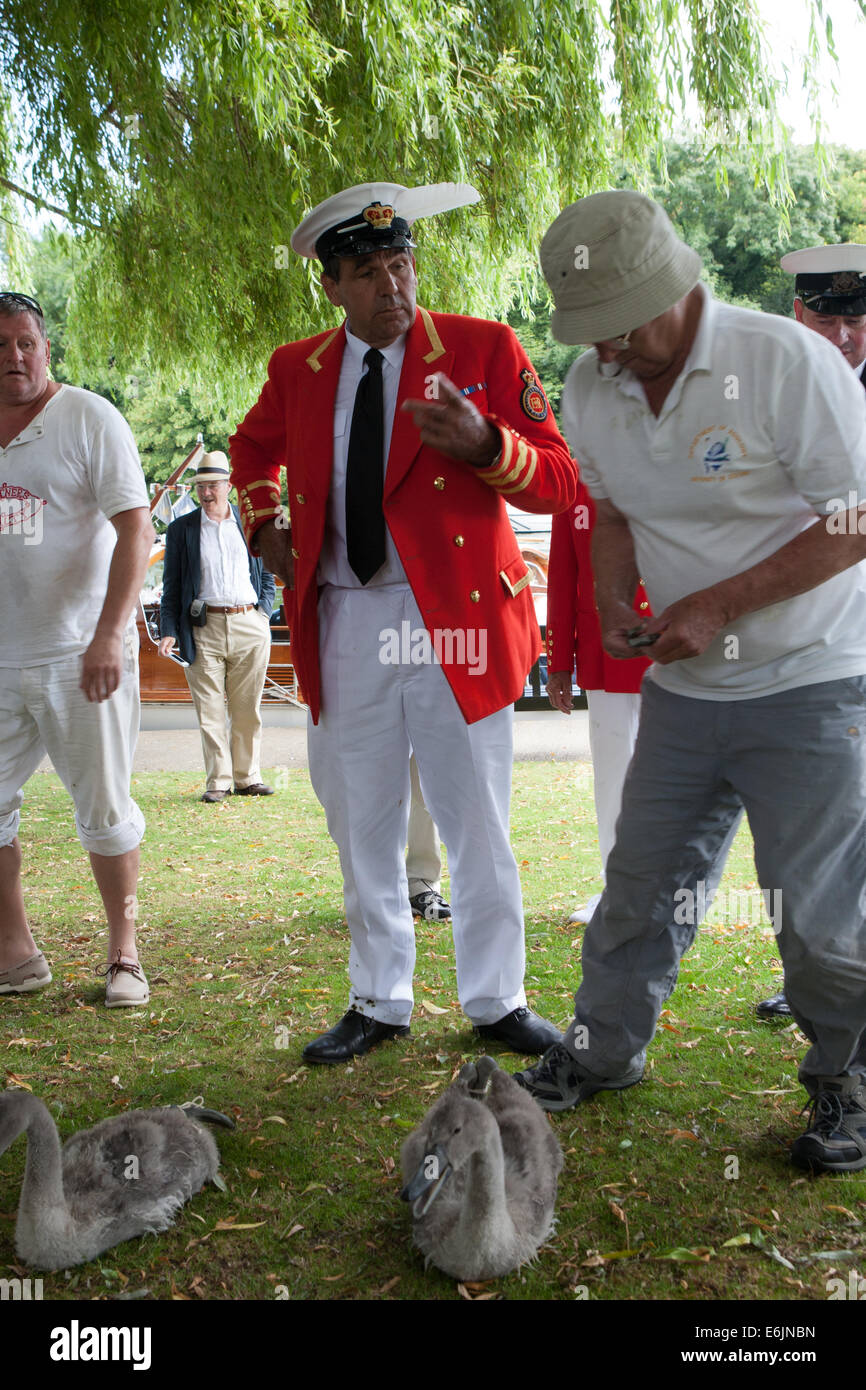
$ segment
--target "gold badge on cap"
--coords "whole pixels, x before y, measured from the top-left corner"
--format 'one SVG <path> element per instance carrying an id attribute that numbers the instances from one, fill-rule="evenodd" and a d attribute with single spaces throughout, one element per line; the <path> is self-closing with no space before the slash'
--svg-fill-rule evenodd
<path id="1" fill-rule="evenodd" d="M 835 273 L 832 278 L 829 292 L 832 296 L 851 294 L 863 291 L 864 285 L 863 278 L 860 274 L 849 271 Z"/>
<path id="2" fill-rule="evenodd" d="M 396 214 L 393 206 L 384 205 L 380 202 L 376 201 L 365 208 L 362 214 L 365 220 L 369 222 L 371 226 L 377 229 L 386 229 L 390 227 Z"/>

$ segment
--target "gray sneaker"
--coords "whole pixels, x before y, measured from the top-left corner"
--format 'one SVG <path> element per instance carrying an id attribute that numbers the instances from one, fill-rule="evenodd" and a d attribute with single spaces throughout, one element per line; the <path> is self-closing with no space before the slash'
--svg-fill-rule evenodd
<path id="1" fill-rule="evenodd" d="M 860 1075 L 840 1077 L 816 1077 L 817 1090 L 808 1107 L 808 1129 L 791 1145 L 792 1162 L 799 1167 L 819 1171 L 839 1172 L 854 1171 L 866 1168 L 866 1084 Z"/>
<path id="2" fill-rule="evenodd" d="M 620 1078 L 602 1080 L 591 1078 L 581 1070 L 575 1060 L 562 1043 L 556 1043 L 550 1047 L 536 1065 L 514 1075 L 515 1081 L 530 1093 L 542 1108 L 548 1111 L 562 1111 L 572 1108 L 599 1091 L 625 1089 L 640 1082 L 643 1076 L 643 1067 L 636 1067 Z"/>

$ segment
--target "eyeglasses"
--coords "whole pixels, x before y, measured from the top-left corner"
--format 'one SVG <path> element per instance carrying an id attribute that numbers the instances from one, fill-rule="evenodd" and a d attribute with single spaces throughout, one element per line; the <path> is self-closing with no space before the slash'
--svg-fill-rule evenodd
<path id="1" fill-rule="evenodd" d="M 44 319 L 44 313 L 38 301 L 27 295 L 18 292 L 0 291 L 0 312 L 8 304 L 14 304 L 26 310 L 35 312 L 40 319 Z"/>
<path id="2" fill-rule="evenodd" d="M 602 340 L 604 347 L 610 351 L 617 352 L 624 351 L 629 347 L 631 338 L 635 330 L 633 329 L 628 331 L 625 335 L 613 338 Z"/>

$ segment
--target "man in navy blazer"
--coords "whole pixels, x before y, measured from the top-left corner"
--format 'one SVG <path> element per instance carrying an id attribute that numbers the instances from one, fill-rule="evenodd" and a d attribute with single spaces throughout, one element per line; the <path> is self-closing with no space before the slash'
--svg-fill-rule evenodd
<path id="1" fill-rule="evenodd" d="M 165 656 L 178 644 L 200 728 L 206 772 L 205 802 L 223 801 L 233 791 L 239 795 L 271 795 L 273 789 L 262 782 L 260 767 L 261 723 L 260 704 L 271 646 L 270 618 L 275 592 L 275 577 L 249 552 L 241 529 L 238 509 L 228 503 L 229 467 L 224 452 L 205 453 L 193 480 L 201 507 L 173 521 L 166 532 L 159 652 Z"/>

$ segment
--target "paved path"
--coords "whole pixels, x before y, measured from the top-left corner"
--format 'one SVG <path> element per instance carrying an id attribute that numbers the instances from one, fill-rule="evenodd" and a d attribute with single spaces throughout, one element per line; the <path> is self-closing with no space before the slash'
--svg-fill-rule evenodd
<path id="1" fill-rule="evenodd" d="M 515 719 L 515 759 L 520 760 L 576 760 L 589 758 L 588 717 L 584 709 L 567 716 L 530 712 L 518 714 Z M 200 740 L 192 710 L 170 711 L 163 708 L 159 710 L 159 721 L 169 724 L 189 721 L 187 727 L 143 728 L 139 736 L 134 766 L 136 771 L 194 771 L 203 769 Z M 305 728 L 300 713 L 290 726 L 266 726 L 263 735 L 262 764 L 264 768 L 298 768 L 307 766 Z M 154 722 L 153 707 L 142 714 L 146 724 Z M 50 763 L 45 759 L 38 770 L 50 770 Z"/>

